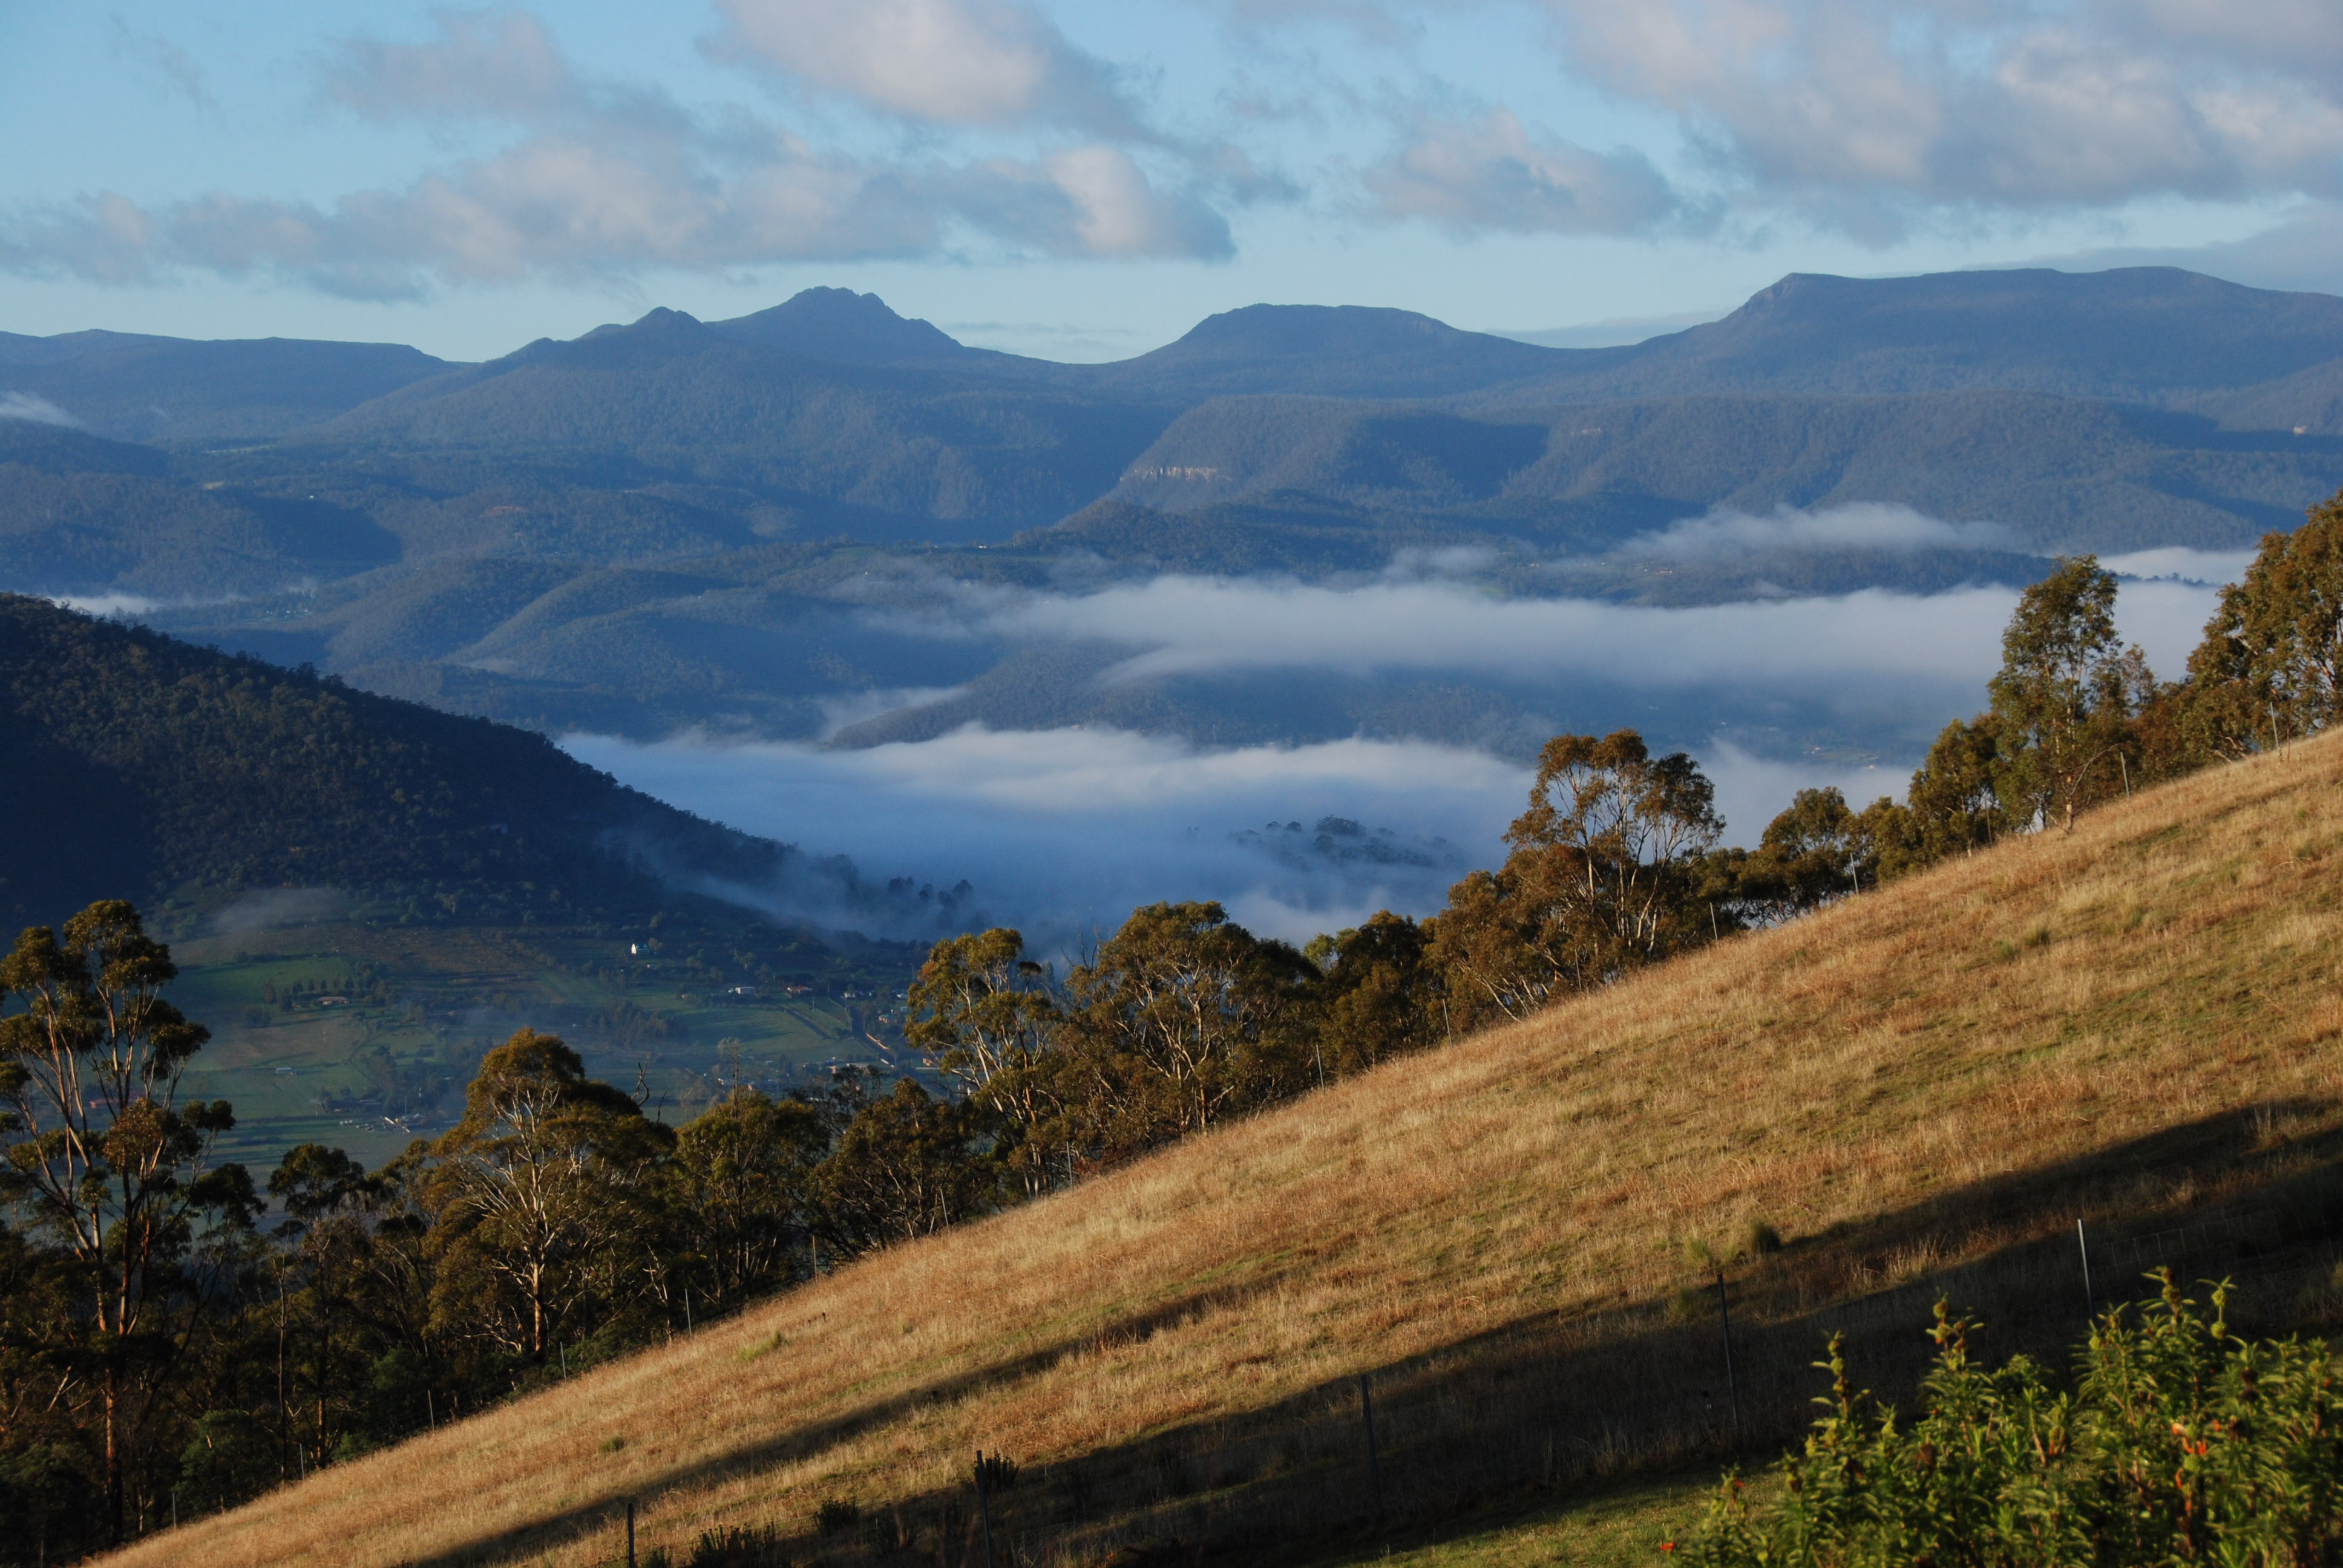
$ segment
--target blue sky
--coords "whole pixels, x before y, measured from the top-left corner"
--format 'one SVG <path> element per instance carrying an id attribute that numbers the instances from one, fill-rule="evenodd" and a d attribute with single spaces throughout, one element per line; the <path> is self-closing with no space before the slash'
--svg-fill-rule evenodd
<path id="1" fill-rule="evenodd" d="M 1669 318 L 1719 312 L 1789 270 L 1881 274 L 2043 260 L 2076 266 L 2169 260 L 2260 286 L 2343 290 L 2343 27 L 2326 0 L 689 0 L 662 7 L 583 3 L 483 9 L 398 4 L 61 6 L 0 0 L 0 330 L 40 334 L 93 327 L 204 337 L 283 335 L 403 340 L 451 357 L 481 357 L 668 304 L 709 318 L 752 311 L 815 283 L 870 290 L 971 342 L 1061 358 L 1121 357 L 1172 338 L 1205 314 L 1258 301 L 1397 305 L 1483 330 L 1610 324 L 1624 339 Z"/>

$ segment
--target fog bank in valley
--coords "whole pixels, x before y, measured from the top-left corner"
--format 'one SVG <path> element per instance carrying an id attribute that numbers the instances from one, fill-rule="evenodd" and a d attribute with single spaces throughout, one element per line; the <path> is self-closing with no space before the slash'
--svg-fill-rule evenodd
<path id="1" fill-rule="evenodd" d="M 1065 951 L 1153 900 L 1218 899 L 1248 927 L 1295 940 L 1352 923 L 1378 908 L 1430 913 L 1463 871 L 1503 858 L 1502 831 L 1527 798 L 1527 759 L 1402 737 L 1218 748 L 1104 726 L 1013 731 L 969 723 L 939 737 L 851 749 L 684 736 L 649 744 L 578 734 L 563 742 L 575 754 L 665 800 L 818 853 L 850 855 L 866 879 L 974 888 L 957 916 L 1021 926 L 1041 944 Z M 1495 673 L 1564 694 L 1581 685 L 1641 693 L 1607 724 L 1663 732 L 1664 706 L 1697 697 L 1898 715 L 1906 733 L 1924 734 L 1981 706 L 2016 591 L 1981 586 L 1926 597 L 1881 592 L 1666 608 L 1568 599 L 1498 598 L 1465 581 L 1383 581 L 1332 587 L 1272 579 L 1166 576 L 1086 593 L 994 594 L 958 607 L 996 636 L 1110 645 L 1129 651 L 1097 678 L 1116 683 L 1278 670 Z M 1863 756 L 1718 733 L 1688 743 L 1716 786 L 1729 840 L 1748 845 L 1799 788 L 1835 785 L 1855 802 L 1902 793 L 1917 752 Z M 2241 563 L 2233 558 L 2162 551 L 2110 563 L 2128 572 L 2118 618 L 2161 674 L 2177 675 L 2214 606 L 2214 583 Z M 821 920 L 828 912 L 785 889 L 765 894 L 779 911 Z"/>

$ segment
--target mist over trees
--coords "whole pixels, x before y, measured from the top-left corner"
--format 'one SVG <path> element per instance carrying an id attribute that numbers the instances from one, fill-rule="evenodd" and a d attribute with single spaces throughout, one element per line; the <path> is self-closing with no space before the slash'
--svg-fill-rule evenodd
<path id="1" fill-rule="evenodd" d="M 561 1039 L 524 1028 L 481 1060 L 457 1126 L 373 1171 L 314 1142 L 289 1151 L 265 1181 L 210 1156 L 232 1108 L 180 1099 L 179 1081 L 208 1035 L 161 996 L 177 970 L 127 902 L 96 902 L 57 929 L 28 928 L 0 966 L 0 1508 L 21 1527 L 0 1537 L 0 1562 L 59 1562 L 159 1527 L 178 1511 L 212 1510 L 679 1332 L 855 1258 L 1060 1187 L 1163 1145 L 1754 929 L 1778 923 L 2016 833 L 2069 831 L 2077 816 L 2151 782 L 2327 729 L 2343 703 L 2343 496 L 2292 535 L 2274 534 L 2216 615 L 2181 681 L 2160 683 L 2113 629 L 2117 580 L 2087 556 L 2066 561 L 2021 599 L 1984 711 L 1946 728 L 1906 795 L 1855 809 L 1835 789 L 1803 790 L 1747 849 L 1723 847 L 1710 782 L 1684 753 L 1654 756 L 1634 730 L 1552 739 L 1499 869 L 1471 872 L 1426 920 L 1384 912 L 1299 949 L 1245 931 L 1215 903 L 1151 903 L 1062 971 L 1001 928 L 939 941 L 907 995 L 907 1040 L 928 1055 L 934 1083 L 853 1070 L 780 1099 L 740 1087 L 679 1128 L 587 1071 Z"/>

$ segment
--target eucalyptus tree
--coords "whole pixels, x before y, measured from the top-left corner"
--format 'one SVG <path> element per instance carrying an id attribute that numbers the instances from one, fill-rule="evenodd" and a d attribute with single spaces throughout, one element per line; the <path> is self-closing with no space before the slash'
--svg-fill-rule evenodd
<path id="1" fill-rule="evenodd" d="M 799 1253 L 809 1240 L 818 1199 L 814 1174 L 832 1142 L 833 1127 L 820 1107 L 797 1099 L 773 1099 L 755 1090 L 738 1089 L 677 1131 L 669 1257 L 686 1267 L 709 1306 L 723 1307 L 754 1292 L 789 1282 L 799 1275 Z"/>
<path id="2" fill-rule="evenodd" d="M 427 1179 L 433 1193 L 437 1319 L 445 1325 L 486 1335 L 508 1353 L 540 1366 L 554 1356 L 564 1330 L 617 1306 L 640 1275 L 636 1266 L 656 1233 L 656 1179 L 675 1135 L 646 1119 L 636 1102 L 617 1089 L 587 1077 L 580 1058 L 560 1038 L 524 1028 L 488 1054 L 468 1091 L 465 1115 L 437 1144 L 437 1163 Z"/>
<path id="3" fill-rule="evenodd" d="M 2024 592 L 2003 637 L 2003 667 L 1988 684 L 1993 716 L 1998 720 L 1999 789 L 2004 807 L 2026 824 L 2071 826 L 2077 811 L 2118 791 L 2127 771 L 2134 714 L 2154 695 L 2155 683 L 2137 648 L 2123 648 L 2114 620 L 2118 579 L 2088 554 L 2062 560 L 2053 572 Z"/>
<path id="4" fill-rule="evenodd" d="M 2223 588 L 2218 607 L 2189 663 L 2187 729 L 2200 751 L 2232 758 L 2325 729 L 2343 716 L 2343 492 L 2309 510 L 2306 523 L 2296 531 L 2268 533 L 2240 582 Z"/>
<path id="5" fill-rule="evenodd" d="M 1142 907 L 1068 978 L 1069 1101 L 1079 1106 L 1090 1146 L 1111 1155 L 1130 1154 L 1186 1133 L 1206 1131 L 1226 1116 L 1284 1097 L 1306 1084 L 1318 970 L 1286 943 L 1258 938 L 1232 922 L 1218 902 L 1166 902 Z"/>
<path id="6" fill-rule="evenodd" d="M 1051 1185 L 1049 1152 L 1064 1139 L 1066 1105 L 1061 1064 L 1052 1054 L 1065 1020 L 1047 967 L 1025 955 L 1021 933 L 996 928 L 937 942 L 908 991 L 907 1042 L 936 1055 L 939 1066 L 960 1081 L 968 1095 L 999 1117 L 1011 1131 L 1009 1159 L 1029 1195 Z"/>
<path id="7" fill-rule="evenodd" d="M 172 1364 L 205 1285 L 187 1267 L 206 1225 L 249 1229 L 257 1207 L 251 1182 L 240 1165 L 207 1169 L 214 1141 L 235 1124 L 227 1101 L 179 1099 L 184 1070 L 209 1037 L 161 995 L 177 972 L 166 946 L 146 935 L 136 909 L 125 901 L 92 903 L 62 928 L 28 927 L 0 968 L 0 1131 L 11 1139 L 0 1195 L 28 1217 L 34 1235 L 52 1247 L 69 1277 L 70 1326 L 94 1374 L 101 1438 L 106 1537 L 119 1543 L 126 1530 L 126 1468 L 142 1446 L 153 1394 Z"/>
<path id="8" fill-rule="evenodd" d="M 1545 743 L 1525 809 L 1504 835 L 1513 850 L 1497 872 L 1475 871 L 1452 890 L 1449 908 L 1433 920 L 1433 957 L 1447 971 L 1458 1008 L 1475 1020 L 1497 1014 L 1519 1018 L 1560 994 L 1592 989 L 1710 938 L 1713 930 L 1701 887 L 1704 860 L 1723 834 L 1711 784 L 1690 757 L 1681 752 L 1654 758 L 1639 733 L 1622 729 L 1604 738 L 1564 734 Z"/>

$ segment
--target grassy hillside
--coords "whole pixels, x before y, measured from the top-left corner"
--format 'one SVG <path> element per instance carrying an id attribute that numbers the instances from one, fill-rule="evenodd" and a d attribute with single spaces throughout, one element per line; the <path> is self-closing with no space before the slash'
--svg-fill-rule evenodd
<path id="1" fill-rule="evenodd" d="M 1023 1466 L 990 1520 L 1024 1562 L 1088 1562 L 1146 1539 L 1241 1561 L 1368 1559 L 1393 1543 L 1423 1563 L 1523 1561 L 1550 1544 L 1634 1548 L 1689 1505 L 1685 1481 L 1736 1447 L 1701 1241 L 1722 1251 L 1761 1220 L 1785 1243 L 1729 1263 L 1743 1451 L 1761 1456 L 1804 1421 L 1816 1347 L 1841 1327 L 1867 1381 L 1892 1391 L 1919 1365 L 1927 1302 L 1946 1291 L 1985 1319 L 1984 1352 L 2034 1347 L 2060 1362 L 2086 1312 L 2074 1225 L 2088 1221 L 2101 1300 L 2159 1260 L 2243 1281 L 2250 1328 L 2328 1319 L 2343 1201 L 2331 1164 L 2343 1141 L 2343 1012 L 2334 956 L 2343 934 L 2343 739 L 2328 739 L 2186 780 L 2087 817 L 2073 834 L 2011 844 L 1330 1091 L 1001 1217 L 880 1255 L 732 1322 L 141 1544 L 122 1563 L 610 1563 L 626 1498 L 640 1500 L 643 1544 L 683 1551 L 706 1528 L 771 1525 L 799 1560 L 976 1561 L 968 1460 L 980 1448 Z M 1372 1375 L 1384 1524 L 1361 1446 L 1358 1378 Z M 816 1510 L 850 1500 L 860 1523 L 821 1534 Z"/>

